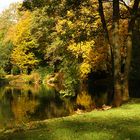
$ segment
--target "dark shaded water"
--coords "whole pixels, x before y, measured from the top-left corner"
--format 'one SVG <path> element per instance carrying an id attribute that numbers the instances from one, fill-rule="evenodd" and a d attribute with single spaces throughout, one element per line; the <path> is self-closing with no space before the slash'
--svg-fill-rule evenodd
<path id="1" fill-rule="evenodd" d="M 91 96 L 86 90 L 84 90 L 73 99 L 60 97 L 58 92 L 53 88 L 48 86 L 38 85 L 30 86 L 32 85 L 23 85 L 19 87 L 4 86 L 6 87 L 0 87 L 0 128 L 7 127 L 12 127 L 16 125 L 21 124 L 20 125 L 31 121 L 40 120 L 59 117 L 66 116 L 74 114 L 77 109 L 83 109 L 89 111 L 95 108 L 95 102 L 100 105 L 105 104 L 107 103 L 107 99 L 108 97 L 107 93 L 98 94 L 98 96 L 95 95 L 95 94 Z"/>

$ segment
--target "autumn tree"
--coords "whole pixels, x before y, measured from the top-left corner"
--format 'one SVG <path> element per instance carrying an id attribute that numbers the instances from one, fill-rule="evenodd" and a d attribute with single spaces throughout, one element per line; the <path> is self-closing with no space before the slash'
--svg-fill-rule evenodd
<path id="1" fill-rule="evenodd" d="M 0 55 L 0 59 L 1 61 L 0 65 L 0 69 L 2 69 L 7 72 L 10 73 L 11 68 L 11 64 L 10 59 L 11 53 L 13 46 L 12 42 L 6 40 L 7 36 L 7 35 L 9 28 L 17 23 L 20 16 L 18 12 L 18 9 L 19 3 L 14 3 L 10 5 L 9 8 L 5 9 L 0 15 L 0 53 L 1 51 Z"/>
<path id="2" fill-rule="evenodd" d="M 95 1 L 97 0 L 78 1 L 72 0 L 61 1 L 61 0 L 56 1 L 32 0 L 34 1 L 25 0 L 23 3 L 23 7 L 29 10 L 32 14 L 33 20 L 30 32 L 27 36 L 29 37 L 28 40 L 31 40 L 38 45 L 33 47 L 36 52 L 34 55 L 39 57 L 42 62 L 48 62 L 46 64 L 52 64 L 57 72 L 60 71 L 65 73 L 65 77 L 68 84 L 64 84 L 67 89 L 70 85 L 74 85 L 73 79 L 75 78 L 71 76 L 75 74 L 75 77 L 81 77 L 75 80 L 82 81 L 87 80 L 88 74 L 94 71 L 102 70 L 109 71 L 113 77 L 114 95 L 114 101 L 122 100 L 126 100 L 129 98 L 128 87 L 128 82 L 129 78 L 131 57 L 132 49 L 132 34 L 135 23 L 136 18 L 139 4 L 139 0 L 135 0 L 133 4 L 133 8 L 131 8 L 131 2 L 130 4 L 126 1 L 115 0 L 111 1 L 113 2 L 107 1 L 106 5 L 102 0 Z M 127 36 L 121 32 L 123 22 L 129 18 L 128 25 L 128 31 Z M 125 67 L 122 73 L 122 60 Z M 116 106 L 119 106 L 121 103 L 114 102 Z M 28 44 L 26 38 L 23 36 L 23 40 Z M 73 58 L 73 62 L 69 61 Z M 102 22 L 102 28 L 100 27 Z M 125 49 L 127 50 L 125 55 Z M 27 32 L 24 30 L 25 34 Z M 18 49 L 22 47 L 19 46 Z M 125 41 L 122 43 L 121 41 Z M 126 44 L 124 43 L 126 40 Z"/>
<path id="3" fill-rule="evenodd" d="M 11 60 L 12 64 L 16 66 L 20 69 L 21 73 L 26 72 L 27 72 L 29 68 L 32 69 L 36 66 L 39 61 L 36 57 L 33 50 L 38 46 L 34 38 L 33 39 L 30 31 L 32 18 L 31 19 L 31 14 L 29 12 L 25 12 L 24 14 L 18 23 L 10 29 L 8 35 L 9 33 L 9 40 L 11 40 L 14 46 L 14 48 L 11 55 Z"/>

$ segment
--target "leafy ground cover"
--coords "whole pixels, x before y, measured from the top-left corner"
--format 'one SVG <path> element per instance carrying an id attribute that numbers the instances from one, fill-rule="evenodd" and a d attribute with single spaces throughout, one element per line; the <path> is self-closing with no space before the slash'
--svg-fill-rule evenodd
<path id="1" fill-rule="evenodd" d="M 6 130 L 0 133 L 0 140 L 139 140 L 140 138 L 140 99 L 132 99 L 126 104 L 125 104 L 118 108 L 113 108 L 109 110 L 104 111 L 100 111 L 94 110 L 95 111 L 69 116 L 50 120 L 46 120 L 38 122 L 32 122 L 28 124 L 26 124 L 23 128 L 15 129 L 15 131 Z"/>

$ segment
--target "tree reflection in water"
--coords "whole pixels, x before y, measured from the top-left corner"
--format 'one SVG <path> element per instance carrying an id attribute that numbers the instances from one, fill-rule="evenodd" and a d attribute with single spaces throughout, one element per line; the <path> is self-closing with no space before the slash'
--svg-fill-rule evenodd
<path id="1" fill-rule="evenodd" d="M 107 94 L 106 93 L 102 94 L 100 94 L 95 90 L 98 94 L 98 95 L 90 93 L 89 95 L 88 90 L 86 89 L 82 89 L 80 93 L 74 98 L 64 98 L 60 97 L 58 92 L 53 88 L 48 86 L 40 85 L 21 85 L 23 86 L 13 87 L 9 86 L 0 88 L 0 128 L 5 127 L 11 127 L 15 125 L 23 124 L 32 121 L 41 120 L 59 117 L 66 116 L 70 115 L 76 112 L 76 110 L 81 109 L 79 110 L 83 109 L 85 111 L 89 111 L 95 108 L 98 103 L 102 104 L 106 103 L 107 98 Z"/>

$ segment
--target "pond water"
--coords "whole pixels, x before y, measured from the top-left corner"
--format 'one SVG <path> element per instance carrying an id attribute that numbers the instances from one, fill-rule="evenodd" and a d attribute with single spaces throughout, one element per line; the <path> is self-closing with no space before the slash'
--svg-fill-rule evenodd
<path id="1" fill-rule="evenodd" d="M 73 99 L 60 97 L 58 92 L 52 87 L 51 87 L 44 85 L 24 85 L 15 87 L 11 86 L 6 86 L 0 87 L 0 129 L 4 127 L 11 127 L 16 126 L 19 124 L 23 124 L 32 121 L 41 120 L 59 117 L 66 116 L 74 114 L 77 109 L 83 109 L 87 111 L 89 111 L 95 108 L 95 101 L 99 106 L 105 103 L 106 105 L 108 96 L 107 93 L 101 94 L 98 93 L 98 96 L 89 94 L 86 90 L 84 90 L 74 98 Z"/>

